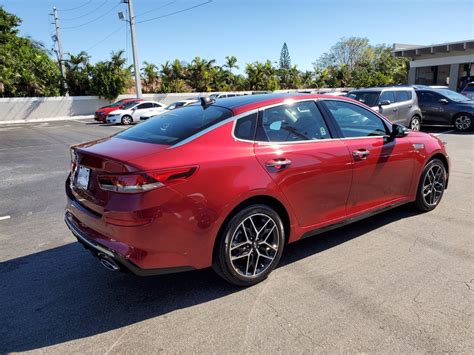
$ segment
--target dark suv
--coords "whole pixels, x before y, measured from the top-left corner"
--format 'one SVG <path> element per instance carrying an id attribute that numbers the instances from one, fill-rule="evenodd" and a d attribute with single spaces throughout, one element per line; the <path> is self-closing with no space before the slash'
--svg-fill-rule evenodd
<path id="1" fill-rule="evenodd" d="M 381 88 L 370 88 L 354 90 L 348 93 L 346 96 L 363 103 L 382 114 L 390 120 L 395 123 L 401 124 L 415 131 L 419 131 L 421 127 L 422 115 L 418 104 L 417 95 L 412 87 L 383 87 Z"/>
<path id="2" fill-rule="evenodd" d="M 474 106 L 474 101 L 463 95 L 451 90 L 445 89 L 420 88 L 416 90 L 418 100 L 423 116 L 423 123 L 438 125 L 453 125 L 458 131 L 467 131 L 473 128 Z"/>

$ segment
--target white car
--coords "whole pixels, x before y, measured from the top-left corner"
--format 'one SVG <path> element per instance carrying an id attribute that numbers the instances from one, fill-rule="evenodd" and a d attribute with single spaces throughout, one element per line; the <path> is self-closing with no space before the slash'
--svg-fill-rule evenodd
<path id="1" fill-rule="evenodd" d="M 154 101 L 141 101 L 139 102 L 131 102 L 124 105 L 122 109 L 117 110 L 110 112 L 106 118 L 107 123 L 115 124 L 119 123 L 127 125 L 131 124 L 136 121 L 139 121 L 140 116 L 146 113 L 151 110 L 153 110 L 156 112 L 164 110 L 166 106 L 164 104 Z"/>
<path id="2" fill-rule="evenodd" d="M 178 101 L 171 104 L 163 109 L 159 111 L 153 111 L 155 110 L 148 111 L 141 115 L 140 117 L 140 121 L 143 121 L 148 119 L 154 116 L 156 116 L 169 111 L 180 108 L 199 102 L 199 100 L 195 99 L 187 99 L 179 101 Z"/>

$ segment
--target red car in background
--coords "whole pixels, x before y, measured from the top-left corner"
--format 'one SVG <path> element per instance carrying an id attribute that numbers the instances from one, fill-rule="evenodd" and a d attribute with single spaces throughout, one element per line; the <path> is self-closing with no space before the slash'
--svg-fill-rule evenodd
<path id="1" fill-rule="evenodd" d="M 351 99 L 326 95 L 287 94 L 245 96 L 214 100 L 201 98 L 201 103 L 164 113 L 111 137 L 71 147 L 72 171 L 66 182 L 67 204 L 65 222 L 81 244 L 91 251 L 110 270 L 128 270 L 138 275 L 148 275 L 205 268 L 212 265 L 218 274 L 233 284 L 247 286 L 262 281 L 277 266 L 286 244 L 347 224 L 403 204 L 411 203 L 421 211 L 432 211 L 439 203 L 448 184 L 449 162 L 443 142 L 429 134 L 411 131 L 400 125 L 389 122 L 386 118 L 362 104 Z"/>
<path id="2" fill-rule="evenodd" d="M 101 122 L 105 122 L 107 115 L 111 112 L 118 109 L 121 109 L 124 104 L 130 102 L 136 102 L 143 101 L 143 99 L 141 98 L 129 98 L 127 99 L 123 99 L 116 102 L 108 106 L 103 107 L 97 110 L 94 115 L 94 119 L 97 121 Z"/>

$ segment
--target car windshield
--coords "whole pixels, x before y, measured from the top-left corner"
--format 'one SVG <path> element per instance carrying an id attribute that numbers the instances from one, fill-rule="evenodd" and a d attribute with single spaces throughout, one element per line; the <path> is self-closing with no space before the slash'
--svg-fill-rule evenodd
<path id="1" fill-rule="evenodd" d="M 365 104 L 365 105 L 370 106 L 377 106 L 378 100 L 380 93 L 381 92 L 373 91 L 359 91 L 357 92 L 351 92 L 347 94 L 347 97 L 351 98 Z"/>
<path id="2" fill-rule="evenodd" d="M 150 119 L 139 125 L 133 127 L 116 135 L 119 138 L 149 143 L 168 145 L 173 145 L 211 126 L 232 116 L 232 111 L 222 107 L 215 106 L 211 106 L 204 109 L 201 105 L 191 105 L 178 110 L 172 110 Z"/>
<path id="3" fill-rule="evenodd" d="M 470 92 L 474 91 L 474 83 L 471 83 L 467 85 L 463 90 L 465 92 Z"/>
<path id="4" fill-rule="evenodd" d="M 443 95 L 453 101 L 458 102 L 466 101 L 470 100 L 469 98 L 463 95 L 451 90 L 445 89 L 439 89 L 441 90 L 437 90 L 437 92 Z"/>

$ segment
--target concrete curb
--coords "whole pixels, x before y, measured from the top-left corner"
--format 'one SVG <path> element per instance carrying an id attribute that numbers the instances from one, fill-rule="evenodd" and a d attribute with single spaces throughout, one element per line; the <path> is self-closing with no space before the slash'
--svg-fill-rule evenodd
<path id="1" fill-rule="evenodd" d="M 14 124 L 35 123 L 45 122 L 60 121 L 67 121 L 76 120 L 89 119 L 93 119 L 95 115 L 79 115 L 77 116 L 53 117 L 49 118 L 42 118 L 27 120 L 16 120 L 4 121 L 0 121 L 0 125 L 10 124 Z"/>

